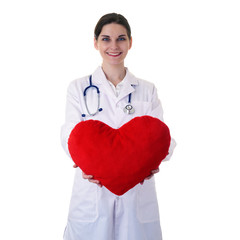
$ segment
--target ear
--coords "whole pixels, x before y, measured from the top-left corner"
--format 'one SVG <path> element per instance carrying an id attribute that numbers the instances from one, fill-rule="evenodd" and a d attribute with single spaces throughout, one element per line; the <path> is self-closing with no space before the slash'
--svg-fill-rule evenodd
<path id="1" fill-rule="evenodd" d="M 131 49 L 132 45 L 132 36 L 130 40 L 129 51 Z"/>
<path id="2" fill-rule="evenodd" d="M 94 46 L 97 51 L 98 49 L 98 43 L 95 37 L 94 38 Z"/>

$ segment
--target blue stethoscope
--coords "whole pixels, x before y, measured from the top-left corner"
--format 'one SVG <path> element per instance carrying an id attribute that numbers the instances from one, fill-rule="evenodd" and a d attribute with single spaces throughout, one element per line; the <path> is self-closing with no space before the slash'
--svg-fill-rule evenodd
<path id="1" fill-rule="evenodd" d="M 90 75 L 89 80 L 89 86 L 84 89 L 83 94 L 84 98 L 84 102 L 86 107 L 87 113 L 88 111 L 89 116 L 93 116 L 97 114 L 97 113 L 102 111 L 104 109 L 100 108 L 100 91 L 98 87 L 97 86 L 92 84 L 92 75 Z M 96 111 L 94 113 L 90 113 L 87 103 L 87 91 L 91 88 L 92 88 L 96 89 L 98 97 L 98 102 Z M 128 104 L 124 107 L 123 112 L 127 114 L 131 114 L 135 112 L 135 111 L 132 105 L 131 104 L 131 92 L 128 96 Z M 86 114 L 82 114 L 82 117 L 86 117 L 87 116 Z"/>

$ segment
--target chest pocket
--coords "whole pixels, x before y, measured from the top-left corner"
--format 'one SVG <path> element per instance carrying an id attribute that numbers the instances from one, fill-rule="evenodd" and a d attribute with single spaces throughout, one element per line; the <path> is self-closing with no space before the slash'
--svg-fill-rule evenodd
<path id="1" fill-rule="evenodd" d="M 134 117 L 143 116 L 141 115 L 146 115 L 150 114 L 152 106 L 151 102 L 135 101 L 132 104 L 132 105 L 135 111 L 132 115 L 134 115 Z"/>
<path id="2" fill-rule="evenodd" d="M 151 112 L 152 104 L 149 102 L 137 101 L 133 101 L 131 104 L 134 109 L 134 113 L 130 114 L 124 113 L 123 109 L 124 109 L 127 104 L 126 102 L 119 105 L 119 112 L 121 112 L 121 116 L 123 117 L 122 122 L 127 122 L 136 117 L 142 116 L 145 115 L 149 115 Z"/>

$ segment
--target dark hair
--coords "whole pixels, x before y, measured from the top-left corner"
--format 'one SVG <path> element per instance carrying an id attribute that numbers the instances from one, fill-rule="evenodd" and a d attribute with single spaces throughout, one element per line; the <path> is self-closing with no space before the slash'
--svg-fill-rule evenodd
<path id="1" fill-rule="evenodd" d="M 97 40 L 101 32 L 104 25 L 112 23 L 116 23 L 121 25 L 125 27 L 127 31 L 127 36 L 128 34 L 129 39 L 131 39 L 131 29 L 129 24 L 126 18 L 120 14 L 114 13 L 110 13 L 101 17 L 96 25 L 94 32 L 94 36 L 96 40 Z"/>

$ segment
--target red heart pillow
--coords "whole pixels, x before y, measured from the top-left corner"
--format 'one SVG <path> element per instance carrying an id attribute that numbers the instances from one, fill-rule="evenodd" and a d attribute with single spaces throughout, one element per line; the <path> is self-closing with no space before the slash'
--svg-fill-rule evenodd
<path id="1" fill-rule="evenodd" d="M 118 129 L 114 129 L 102 122 L 97 120 L 89 120 L 78 123 L 72 131 L 68 141 L 69 152 L 74 162 L 88 175 L 93 175 L 93 178 L 99 180 L 101 184 L 113 193 L 120 196 L 142 181 L 151 174 L 151 170 L 157 169 L 161 162 L 167 156 L 171 138 L 167 125 L 158 119 L 148 116 L 143 116 L 134 118 L 122 126 Z"/>

